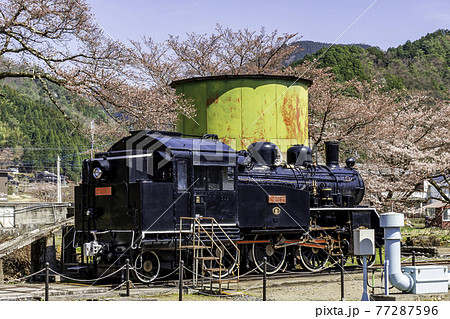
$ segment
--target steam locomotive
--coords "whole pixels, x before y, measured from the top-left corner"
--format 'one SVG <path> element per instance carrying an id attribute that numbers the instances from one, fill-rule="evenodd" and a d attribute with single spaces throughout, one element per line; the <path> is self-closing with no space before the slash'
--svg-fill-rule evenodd
<path id="1" fill-rule="evenodd" d="M 162 274 L 177 268 L 181 260 L 196 267 L 208 261 L 210 266 L 206 273 L 222 277 L 234 272 L 238 268 L 255 267 L 262 272 L 262 261 L 267 260 L 267 273 L 272 274 L 289 267 L 317 271 L 338 260 L 341 255 L 351 256 L 353 252 L 352 239 L 354 229 L 371 228 L 376 230 L 376 241 L 381 244 L 382 232 L 379 226 L 379 216 L 375 209 L 359 205 L 363 198 L 365 189 L 363 180 L 354 168 L 355 159 L 348 158 L 344 167 L 339 166 L 339 142 L 326 142 L 326 165 L 314 163 L 311 149 L 303 145 L 294 145 L 288 149 L 284 161 L 277 146 L 269 142 L 257 142 L 250 145 L 247 150 L 236 151 L 222 142 L 214 135 L 198 137 L 183 137 L 181 133 L 146 130 L 142 130 L 120 140 L 106 152 L 96 154 L 95 158 L 83 161 L 82 182 L 75 190 L 75 221 L 72 254 L 78 246 L 78 261 L 92 276 L 99 276 L 123 266 L 126 259 L 130 260 L 136 278 L 143 282 L 150 282 Z"/>

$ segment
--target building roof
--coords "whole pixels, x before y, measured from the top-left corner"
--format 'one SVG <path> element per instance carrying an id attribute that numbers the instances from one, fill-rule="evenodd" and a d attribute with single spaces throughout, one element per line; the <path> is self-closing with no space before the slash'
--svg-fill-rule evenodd
<path id="1" fill-rule="evenodd" d="M 446 175 L 444 179 L 444 175 L 442 173 L 441 175 L 437 175 L 432 177 L 432 178 L 435 182 L 439 184 L 443 184 L 445 183 L 445 178 L 446 178 L 449 179 L 450 177 L 450 175 Z"/>
<path id="2" fill-rule="evenodd" d="M 446 203 L 440 202 L 442 201 L 438 201 L 433 203 L 432 203 L 425 206 L 422 208 L 441 208 L 449 205 Z"/>

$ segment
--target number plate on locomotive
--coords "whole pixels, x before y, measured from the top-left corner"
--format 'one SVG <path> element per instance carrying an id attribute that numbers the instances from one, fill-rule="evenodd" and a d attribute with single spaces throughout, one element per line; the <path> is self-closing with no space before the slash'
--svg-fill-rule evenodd
<path id="1" fill-rule="evenodd" d="M 112 191 L 111 187 L 96 187 L 95 190 L 95 196 L 104 196 L 111 195 L 112 193 Z"/>
<path id="2" fill-rule="evenodd" d="M 286 195 L 268 195 L 268 203 L 273 203 L 277 204 L 282 203 L 286 203 Z"/>

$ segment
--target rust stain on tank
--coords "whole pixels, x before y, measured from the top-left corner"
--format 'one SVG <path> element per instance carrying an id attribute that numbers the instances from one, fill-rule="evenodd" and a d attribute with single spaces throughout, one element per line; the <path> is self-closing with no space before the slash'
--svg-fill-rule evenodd
<path id="1" fill-rule="evenodd" d="M 208 97 L 206 101 L 206 105 L 209 106 L 214 103 L 214 104 L 218 104 L 219 97 L 220 96 L 216 95 L 213 97 Z"/>
<path id="2" fill-rule="evenodd" d="M 298 107 L 299 103 L 299 97 L 296 98 L 296 105 L 293 105 L 292 100 L 287 96 L 283 97 L 283 102 L 280 109 L 283 120 L 286 126 L 287 134 L 286 138 L 298 138 L 298 132 L 300 125 L 300 116 Z"/>

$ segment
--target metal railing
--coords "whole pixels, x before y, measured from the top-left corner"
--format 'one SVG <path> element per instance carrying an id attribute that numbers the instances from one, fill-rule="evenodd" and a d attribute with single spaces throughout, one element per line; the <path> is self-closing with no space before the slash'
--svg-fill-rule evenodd
<path id="1" fill-rule="evenodd" d="M 179 242 L 180 256 L 180 263 L 183 249 L 191 249 L 193 261 L 192 265 L 193 279 L 193 285 L 198 286 L 205 287 L 205 277 L 209 283 L 210 290 L 212 290 L 214 282 L 218 283 L 219 292 L 222 292 L 222 283 L 225 281 L 230 282 L 230 279 L 223 279 L 236 269 L 238 275 L 232 280 L 236 281 L 238 290 L 240 259 L 240 252 L 238 247 L 234 241 L 228 236 L 226 232 L 214 218 L 210 217 L 180 217 L 180 238 Z M 183 231 L 183 222 L 188 222 L 188 227 L 189 231 Z M 182 237 L 190 234 L 192 244 L 188 244 L 187 239 Z M 224 263 L 225 259 L 231 260 L 230 265 Z M 211 274 L 209 277 L 204 276 L 206 272 Z M 222 234 L 222 239 L 219 238 L 218 233 Z M 207 256 L 203 253 L 207 251 Z"/>

